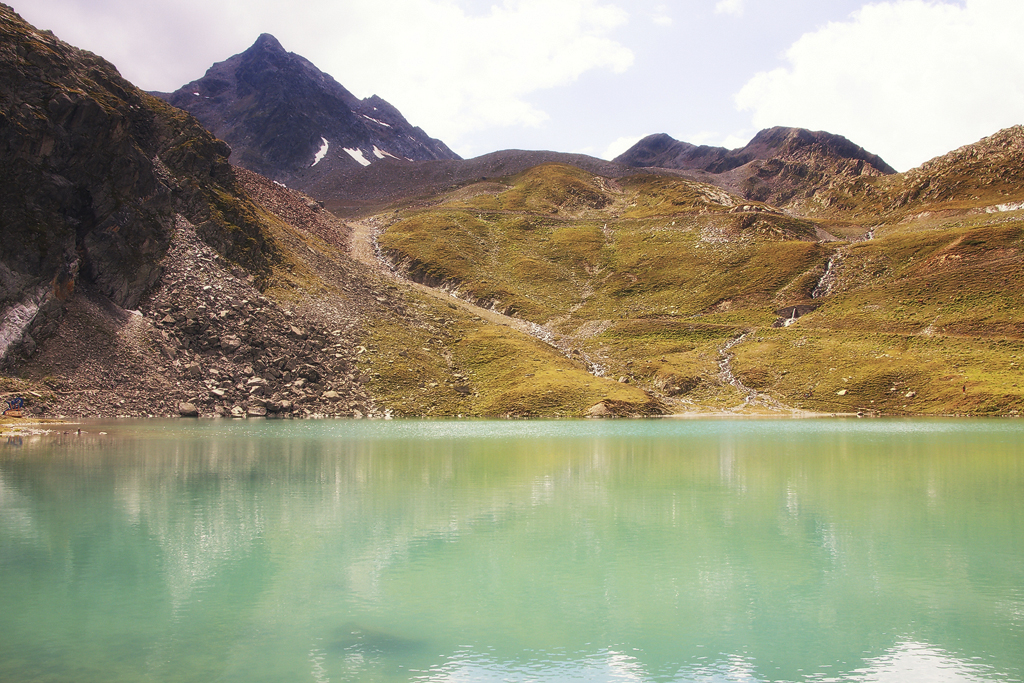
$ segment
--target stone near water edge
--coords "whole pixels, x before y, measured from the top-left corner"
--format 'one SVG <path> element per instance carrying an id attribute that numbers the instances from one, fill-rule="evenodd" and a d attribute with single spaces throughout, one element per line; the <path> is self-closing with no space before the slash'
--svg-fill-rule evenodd
<path id="1" fill-rule="evenodd" d="M 189 402 L 181 402 L 178 406 L 178 410 L 179 416 L 194 418 L 199 416 L 199 412 L 196 406 Z"/>
<path id="2" fill-rule="evenodd" d="M 231 417 L 236 419 L 241 418 L 246 418 L 246 411 L 240 406 L 234 406 L 231 410 Z"/>
<path id="3" fill-rule="evenodd" d="M 257 405 L 252 405 L 247 409 L 247 413 L 248 417 L 266 417 L 267 413 L 266 407 Z"/>

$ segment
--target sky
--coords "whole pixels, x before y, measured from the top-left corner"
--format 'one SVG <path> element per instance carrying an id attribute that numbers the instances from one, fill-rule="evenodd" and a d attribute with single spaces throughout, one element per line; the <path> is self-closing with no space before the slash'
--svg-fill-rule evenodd
<path id="1" fill-rule="evenodd" d="M 361 98 L 377 94 L 398 108 L 407 119 L 467 158 L 502 149 L 545 149 L 612 158 L 644 136 L 660 132 L 693 143 L 740 148 L 760 130 L 781 124 L 841 134 L 902 171 L 1012 125 L 1024 124 L 1024 51 L 1018 48 L 1024 20 L 1024 0 L 558 0 L 305 0 L 299 3 L 258 0 L 7 0 L 29 22 L 113 62 L 124 76 L 145 90 L 172 91 L 202 76 L 211 65 L 247 49 L 261 33 L 273 33 L 287 50 L 302 55 Z"/>

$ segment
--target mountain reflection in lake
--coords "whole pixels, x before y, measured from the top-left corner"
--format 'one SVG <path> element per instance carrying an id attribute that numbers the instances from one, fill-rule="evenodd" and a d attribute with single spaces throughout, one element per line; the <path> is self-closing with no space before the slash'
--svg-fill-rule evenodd
<path id="1" fill-rule="evenodd" d="M 1024 428 L 1016 421 L 912 420 L 515 422 L 228 422 L 184 421 L 85 424 L 83 432 L 0 444 L 0 681 L 108 681 L 1009 681 L 1024 678 Z"/>

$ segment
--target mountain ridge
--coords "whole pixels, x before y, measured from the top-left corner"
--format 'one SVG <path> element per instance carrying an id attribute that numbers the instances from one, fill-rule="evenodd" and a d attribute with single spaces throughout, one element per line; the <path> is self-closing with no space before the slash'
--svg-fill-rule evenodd
<path id="1" fill-rule="evenodd" d="M 617 163 L 646 168 L 663 168 L 691 173 L 693 177 L 740 193 L 748 199 L 786 206 L 810 197 L 837 178 L 890 175 L 897 172 L 883 160 L 842 136 L 826 132 L 779 126 L 761 130 L 744 147 L 736 149 L 696 145 L 676 140 L 665 134 L 656 134 L 645 137 L 628 150 L 614 159 Z"/>

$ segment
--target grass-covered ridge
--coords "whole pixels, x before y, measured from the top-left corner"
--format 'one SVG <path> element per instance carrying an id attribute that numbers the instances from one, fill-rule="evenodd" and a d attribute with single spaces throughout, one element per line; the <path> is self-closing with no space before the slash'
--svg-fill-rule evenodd
<path id="1" fill-rule="evenodd" d="M 909 174 L 839 183 L 823 195 L 813 219 L 788 214 L 709 185 L 678 177 L 641 174 L 616 180 L 601 178 L 576 168 L 550 164 L 502 179 L 472 184 L 419 207 L 399 210 L 378 240 L 382 251 L 410 277 L 560 333 L 622 386 L 640 388 L 677 410 L 725 409 L 753 405 L 842 413 L 929 414 L 1017 414 L 1024 402 L 1018 378 L 1024 332 L 1024 299 L 1018 285 L 1024 272 L 1024 222 L 1013 205 L 1012 177 L 988 184 L 975 180 L 963 197 L 935 189 Z M 935 162 L 953 185 L 963 174 Z M 530 354 L 521 349 L 505 348 L 505 358 Z"/>

